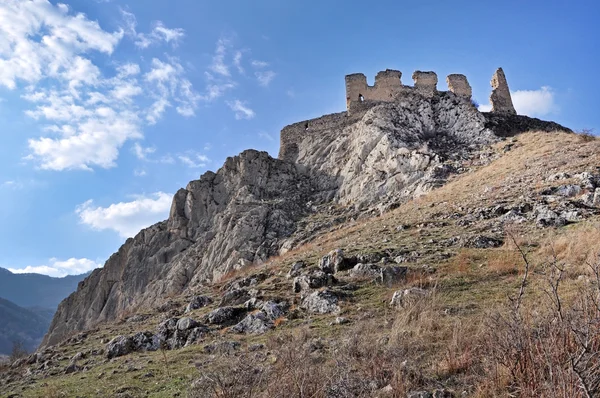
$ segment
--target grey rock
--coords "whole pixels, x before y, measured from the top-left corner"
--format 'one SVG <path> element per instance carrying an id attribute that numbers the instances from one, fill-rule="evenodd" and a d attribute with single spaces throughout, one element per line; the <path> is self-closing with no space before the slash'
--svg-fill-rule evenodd
<path id="1" fill-rule="evenodd" d="M 107 358 L 110 359 L 117 357 L 126 355 L 134 351 L 134 345 L 133 341 L 131 337 L 125 336 L 118 336 L 114 338 L 107 344 L 106 349 Z"/>
<path id="2" fill-rule="evenodd" d="M 241 315 L 243 315 L 246 311 L 246 309 L 242 307 L 222 307 L 214 310 L 207 314 L 205 318 L 207 324 L 224 325 L 226 326 L 237 323 Z"/>
<path id="3" fill-rule="evenodd" d="M 254 314 L 249 314 L 241 321 L 237 324 L 232 327 L 231 330 L 236 333 L 253 334 L 262 334 L 266 332 L 274 327 L 273 322 L 268 318 L 266 314 L 262 312 L 259 312 Z"/>
<path id="4" fill-rule="evenodd" d="M 246 289 L 240 288 L 241 289 L 236 289 L 226 292 L 222 297 L 219 303 L 219 307 L 226 306 L 231 306 L 241 304 L 250 299 L 251 297 L 250 293 Z"/>
<path id="5" fill-rule="evenodd" d="M 286 277 L 289 279 L 290 278 L 296 277 L 300 275 L 302 269 L 306 268 L 306 264 L 302 261 L 298 261 L 293 264 L 290 269 Z"/>
<path id="6" fill-rule="evenodd" d="M 264 312 L 268 319 L 273 321 L 284 316 L 289 308 L 289 305 L 285 302 L 268 301 L 262 305 L 262 312 Z"/>
<path id="7" fill-rule="evenodd" d="M 361 278 L 378 278 L 381 274 L 381 267 L 374 264 L 369 264 L 357 263 L 352 269 L 350 273 L 352 277 Z"/>
<path id="8" fill-rule="evenodd" d="M 345 257 L 343 251 L 340 249 L 336 249 L 321 258 L 319 265 L 319 267 L 324 273 L 331 274 L 351 268 L 356 263 L 356 259 L 353 260 Z"/>
<path id="9" fill-rule="evenodd" d="M 185 318 L 182 318 L 177 321 L 176 328 L 181 331 L 184 331 L 192 329 L 200 325 L 199 322 L 198 322 L 193 319 L 188 317 L 183 317 Z"/>
<path id="10" fill-rule="evenodd" d="M 334 285 L 336 281 L 332 275 L 319 270 L 311 272 L 310 274 L 300 276 L 295 278 L 293 282 L 293 291 L 298 293 L 312 289 L 316 289 L 321 287 Z"/>
<path id="11" fill-rule="evenodd" d="M 209 334 L 209 329 L 205 326 L 201 325 L 199 326 L 194 328 L 188 331 L 187 337 L 184 346 L 188 346 L 202 340 L 206 336 Z"/>
<path id="12" fill-rule="evenodd" d="M 382 267 L 380 270 L 380 274 L 378 277 L 377 282 L 383 285 L 390 287 L 405 280 L 407 274 L 408 268 L 403 266 L 390 266 L 386 267 Z"/>
<path id="13" fill-rule="evenodd" d="M 73 362 L 72 362 L 65 368 L 64 372 L 65 374 L 69 374 L 78 372 L 82 370 L 82 368 L 75 363 Z"/>
<path id="14" fill-rule="evenodd" d="M 195 296 L 186 307 L 185 312 L 189 312 L 194 310 L 197 309 L 205 307 L 211 304 L 212 304 L 213 300 L 210 297 L 206 296 Z"/>
<path id="15" fill-rule="evenodd" d="M 568 198 L 577 196 L 581 193 L 582 189 L 579 185 L 565 185 L 558 187 L 554 192 L 555 195 L 566 197 Z"/>
<path id="16" fill-rule="evenodd" d="M 544 205 L 539 205 L 535 207 L 534 212 L 536 215 L 536 222 L 538 226 L 543 227 L 553 226 L 558 227 L 564 226 L 567 222 L 566 219 L 558 215 L 555 211 L 551 210 L 548 206 Z"/>
<path id="17" fill-rule="evenodd" d="M 487 248 L 493 248 L 502 246 L 503 242 L 502 240 L 497 238 L 487 236 L 479 235 L 475 235 L 477 236 L 470 237 L 465 241 L 463 246 L 469 248 L 476 248 L 480 249 Z"/>
<path id="18" fill-rule="evenodd" d="M 322 291 L 316 291 L 310 294 L 302 300 L 301 307 L 309 312 L 314 313 L 322 314 L 339 312 L 340 308 L 338 304 L 339 300 L 337 295 L 333 292 L 329 290 L 324 290 Z"/>
<path id="19" fill-rule="evenodd" d="M 160 340 L 159 336 L 155 335 L 150 332 L 139 332 L 131 336 L 134 351 L 157 351 L 160 347 Z"/>

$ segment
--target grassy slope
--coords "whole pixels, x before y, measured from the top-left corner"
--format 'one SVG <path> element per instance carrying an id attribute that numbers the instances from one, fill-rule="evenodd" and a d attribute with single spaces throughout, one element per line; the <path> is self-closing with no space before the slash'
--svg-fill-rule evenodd
<path id="1" fill-rule="evenodd" d="M 486 313 L 507 301 L 507 296 L 515 292 L 521 280 L 522 262 L 514 247 L 508 244 L 496 249 L 468 249 L 440 244 L 449 238 L 489 232 L 493 221 L 484 220 L 468 226 L 460 226 L 459 219 L 479 208 L 503 204 L 508 207 L 521 201 L 521 197 L 536 196 L 544 187 L 557 184 L 545 180 L 549 175 L 558 172 L 594 171 L 599 162 L 600 142 L 571 134 L 528 133 L 519 136 L 510 151 L 504 153 L 505 141 L 493 149 L 500 157 L 487 166 L 474 167 L 472 172 L 457 176 L 444 187 L 381 216 L 344 225 L 323 235 L 311 242 L 265 264 L 228 276 L 228 280 L 257 270 L 267 270 L 273 275 L 258 287 L 274 295 L 285 297 L 297 304 L 299 299 L 291 292 L 290 283 L 284 276 L 291 263 L 300 259 L 316 265 L 319 257 L 335 248 L 342 248 L 349 254 L 371 252 L 419 252 L 417 261 L 408 264 L 413 271 L 405 284 L 389 288 L 364 283 L 342 307 L 342 315 L 352 321 L 349 325 L 329 325 L 336 315 L 305 315 L 297 319 L 286 319 L 273 331 L 261 336 L 242 336 L 223 332 L 214 339 L 241 341 L 243 349 L 257 342 L 272 344 L 276 336 L 294 330 L 302 330 L 313 336 L 343 339 L 361 330 L 365 333 L 399 336 L 412 348 L 408 357 L 418 371 L 423 386 L 436 386 L 438 382 L 458 388 L 475 383 L 473 374 L 460 374 L 469 361 L 464 357 L 474 348 L 468 346 L 481 332 Z M 112 396 L 118 393 L 154 397 L 185 395 L 191 382 L 199 375 L 196 365 L 215 359 L 201 350 L 205 342 L 176 351 L 135 354 L 107 361 L 102 357 L 90 357 L 91 370 L 68 375 L 58 374 L 52 378 L 10 384 L 4 392 L 13 391 L 26 396 Z M 558 229 L 541 229 L 526 223 L 513 228 L 512 232 L 531 258 L 539 262 L 548 256 L 550 245 L 554 245 L 558 256 L 569 265 L 570 275 L 566 289 L 577 284 L 583 262 L 589 253 L 600 248 L 598 228 L 599 217 L 595 216 L 583 222 Z M 62 354 L 61 368 L 65 367 L 75 352 L 103 348 L 100 340 L 141 330 L 154 330 L 161 316 L 148 309 L 149 319 L 141 323 L 117 322 L 102 326 L 75 345 L 65 345 L 58 348 Z M 435 287 L 433 297 L 425 307 L 411 309 L 412 313 L 398 313 L 388 308 L 387 304 L 394 291 L 409 286 Z M 539 296 L 535 274 L 528 295 L 533 301 Z M 197 293 L 218 294 L 221 286 L 217 284 Z M 185 296 L 170 299 L 182 307 L 187 303 Z M 215 306 L 193 312 L 192 317 L 197 318 Z M 436 268 L 435 274 L 422 272 L 423 266 Z M 398 229 L 401 224 L 408 229 Z"/>

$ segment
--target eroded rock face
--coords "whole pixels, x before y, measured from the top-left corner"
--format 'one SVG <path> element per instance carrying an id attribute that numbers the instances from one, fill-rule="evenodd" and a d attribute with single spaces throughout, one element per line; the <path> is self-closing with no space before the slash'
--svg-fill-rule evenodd
<path id="1" fill-rule="evenodd" d="M 166 295 L 179 293 L 206 280 L 212 280 L 233 269 L 264 260 L 279 251 L 281 240 L 295 231 L 295 222 L 305 214 L 307 198 L 312 190 L 308 177 L 299 172 L 293 164 L 271 158 L 267 153 L 249 150 L 233 158 L 229 158 L 217 173 L 208 172 L 175 195 L 169 219 L 141 231 L 135 238 L 131 238 L 108 260 L 103 268 L 96 270 L 80 284 L 76 292 L 62 301 L 42 345 L 54 345 L 71 331 L 89 329 L 99 322 L 115 319 L 120 313 L 147 304 L 153 304 Z"/>

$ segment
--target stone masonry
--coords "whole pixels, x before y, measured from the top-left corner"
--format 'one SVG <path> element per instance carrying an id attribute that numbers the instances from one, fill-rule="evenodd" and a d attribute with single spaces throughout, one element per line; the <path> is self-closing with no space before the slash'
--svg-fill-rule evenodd
<path id="1" fill-rule="evenodd" d="M 412 76 L 414 83 L 414 88 L 418 90 L 422 94 L 427 97 L 432 97 L 437 91 L 437 84 L 438 80 L 436 72 L 427 71 L 429 72 L 415 71 Z"/>
<path id="2" fill-rule="evenodd" d="M 470 99 L 472 95 L 472 89 L 467 80 L 466 76 L 462 74 L 451 74 L 447 76 L 446 80 L 449 90 L 450 91 L 457 95 L 469 98 Z"/>
<path id="3" fill-rule="evenodd" d="M 492 91 L 490 99 L 492 106 L 491 112 L 495 113 L 512 114 L 516 114 L 515 108 L 514 108 L 506 78 L 502 68 L 498 68 L 491 80 Z"/>

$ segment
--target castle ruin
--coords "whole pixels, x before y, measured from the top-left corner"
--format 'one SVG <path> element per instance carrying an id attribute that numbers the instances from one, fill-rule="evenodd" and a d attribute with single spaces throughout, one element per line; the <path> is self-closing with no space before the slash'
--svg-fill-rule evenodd
<path id="1" fill-rule="evenodd" d="M 449 92 L 471 102 L 472 89 L 465 75 L 459 74 L 449 74 L 446 79 L 448 91 L 438 91 L 437 86 L 438 80 L 437 73 L 430 71 L 416 71 L 411 75 L 415 86 L 407 86 L 402 83 L 402 71 L 388 69 L 377 73 L 373 87 L 368 85 L 366 76 L 362 72 L 345 76 L 347 111 L 322 116 L 318 118 L 300 122 L 284 127 L 281 132 L 279 159 L 294 161 L 299 154 L 299 143 L 308 135 L 329 130 L 334 128 L 341 129 L 356 122 L 372 107 L 383 102 L 395 102 L 406 96 L 417 94 L 427 98 L 444 95 Z M 491 113 L 501 115 L 516 115 L 506 80 L 503 70 L 499 68 L 492 78 L 491 84 L 493 89 L 490 99 L 492 106 Z"/>
<path id="2" fill-rule="evenodd" d="M 429 98 L 440 92 L 437 89 L 438 78 L 436 73 L 431 71 L 415 71 L 412 76 L 415 86 L 404 86 L 401 79 L 402 71 L 388 69 L 378 73 L 375 78 L 375 82 L 373 86 L 368 85 L 366 76 L 362 73 L 350 74 L 345 77 L 347 110 L 349 113 L 356 109 L 364 108 L 363 102 L 394 102 L 404 94 L 415 92 Z M 516 114 L 504 73 L 500 67 L 492 78 L 491 84 L 493 89 L 490 99 L 492 106 L 492 112 L 501 113 Z M 449 74 L 446 79 L 448 90 L 456 95 L 470 99 L 472 95 L 472 89 L 465 75 L 459 74 Z"/>

